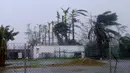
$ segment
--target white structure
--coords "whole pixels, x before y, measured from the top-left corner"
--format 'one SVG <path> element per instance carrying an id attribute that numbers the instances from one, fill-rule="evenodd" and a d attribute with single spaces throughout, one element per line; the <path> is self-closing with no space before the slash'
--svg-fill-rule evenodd
<path id="1" fill-rule="evenodd" d="M 33 58 L 35 59 L 39 58 L 43 58 L 46 56 L 44 55 L 49 55 L 51 57 L 74 57 L 74 53 L 78 52 L 81 53 L 81 57 L 83 58 L 85 54 L 84 55 L 85 48 L 84 50 L 84 46 L 76 46 L 78 45 L 70 46 L 58 46 L 60 45 L 54 46 L 49 46 L 51 45 L 47 46 L 35 46 L 33 50 Z"/>

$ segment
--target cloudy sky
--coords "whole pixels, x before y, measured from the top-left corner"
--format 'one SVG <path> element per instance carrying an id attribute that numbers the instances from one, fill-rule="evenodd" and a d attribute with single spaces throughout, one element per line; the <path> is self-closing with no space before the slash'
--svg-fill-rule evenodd
<path id="1" fill-rule="evenodd" d="M 120 23 L 128 26 L 128 33 L 130 30 L 130 13 L 129 15 L 130 11 L 129 9 L 130 5 L 130 1 L 128 0 L 0 0 L 0 25 L 9 25 L 17 31 L 21 32 L 20 33 L 17 37 L 16 35 L 16 40 L 13 42 L 22 43 L 26 42 L 24 31 L 25 33 L 27 24 L 45 24 L 47 22 L 54 20 L 56 20 L 56 11 L 59 11 L 61 7 L 64 8 L 71 7 L 69 8 L 76 9 L 84 9 L 90 12 L 94 15 L 100 14 L 104 12 L 110 10 L 108 11 L 116 12 L 118 16 L 119 20 L 117 21 Z"/>

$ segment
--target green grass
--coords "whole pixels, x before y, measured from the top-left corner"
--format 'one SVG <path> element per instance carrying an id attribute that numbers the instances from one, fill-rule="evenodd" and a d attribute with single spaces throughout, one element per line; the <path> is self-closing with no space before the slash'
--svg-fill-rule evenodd
<path id="1" fill-rule="evenodd" d="M 59 61 L 70 60 L 74 60 L 71 58 L 65 58 L 67 59 L 61 58 L 53 58 L 49 59 L 26 59 L 26 61 L 28 64 L 28 66 L 45 66 L 39 63 L 43 62 L 54 61 L 61 60 Z M 23 62 L 24 64 L 25 59 L 17 59 L 13 60 L 6 60 L 9 62 Z"/>
<path id="2" fill-rule="evenodd" d="M 27 67 L 35 67 L 48 66 L 74 66 L 72 65 L 81 66 L 103 66 L 105 63 L 95 60 L 87 58 L 81 59 L 73 59 L 75 58 L 71 59 L 73 58 L 69 59 L 58 58 L 56 59 L 34 59 L 36 60 L 28 59 L 26 60 L 27 64 Z M 70 62 L 66 62 L 62 64 L 56 64 L 51 64 L 51 61 L 53 63 L 54 60 L 56 62 L 60 60 L 61 62 L 66 60 L 70 60 Z M 16 62 L 20 61 L 20 62 L 25 60 L 23 59 L 19 60 L 7 60 L 9 61 Z M 50 60 L 50 64 L 49 65 L 45 65 L 47 64 L 45 63 L 42 64 L 42 62 L 49 62 Z M 16 67 L 18 67 L 17 65 Z M 22 67 L 21 65 L 20 67 Z M 23 61 L 23 63 L 24 63 L 24 62 Z M 14 67 L 15 67 L 15 66 L 14 65 Z"/>

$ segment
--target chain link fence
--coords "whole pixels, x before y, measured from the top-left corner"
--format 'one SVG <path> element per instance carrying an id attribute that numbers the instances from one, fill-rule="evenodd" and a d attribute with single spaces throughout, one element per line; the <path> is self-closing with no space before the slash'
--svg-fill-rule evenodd
<path id="1" fill-rule="evenodd" d="M 6 61 L 6 65 L 3 69 L 3 67 L 0 68 L 0 73 L 129 73 L 130 71 L 129 66 L 130 68 L 130 60 L 124 60 L 118 59 L 117 63 L 116 60 L 112 59 L 113 60 L 106 59 L 99 62 L 101 62 L 106 63 L 102 66 L 97 66 L 89 65 L 91 63 L 95 64 L 93 59 L 87 60 L 90 58 L 84 58 L 84 50 L 83 46 L 78 47 L 79 50 L 73 50 L 77 48 L 77 47 L 78 46 L 70 46 L 72 47 L 66 46 L 68 47 L 64 46 L 37 46 L 33 48 L 29 47 L 28 44 L 22 44 L 10 43 L 12 44 L 8 44 L 8 47 Z M 87 65 L 89 66 L 85 65 L 86 66 L 82 65 L 65 65 L 59 66 L 59 64 L 66 64 L 71 62 L 73 64 L 72 61 L 76 62 L 77 61 L 77 59 L 84 62 L 83 64 L 89 64 Z M 88 62 L 89 62 L 89 63 L 85 63 Z M 75 59 L 76 61 L 74 61 Z M 79 63 L 81 63 L 80 61 Z M 75 62 L 74 64 L 76 64 Z M 70 49 L 72 50 L 69 50 Z"/>

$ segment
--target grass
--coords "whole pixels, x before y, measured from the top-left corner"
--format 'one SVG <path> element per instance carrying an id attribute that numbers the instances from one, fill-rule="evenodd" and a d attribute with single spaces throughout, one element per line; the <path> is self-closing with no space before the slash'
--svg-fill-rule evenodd
<path id="1" fill-rule="evenodd" d="M 61 60 L 59 61 L 70 60 L 74 60 L 71 58 L 64 58 L 66 59 L 62 58 L 54 58 L 50 59 L 26 59 L 27 65 L 26 67 L 28 68 L 32 68 L 46 66 L 40 63 L 44 62 L 54 61 L 58 61 Z M 25 59 L 16 59 L 14 60 L 6 60 L 9 62 L 20 62 L 21 63 L 22 62 L 23 63 L 22 66 L 10 66 L 11 64 L 8 65 L 7 68 L 24 68 L 24 65 L 23 67 Z"/>
<path id="2" fill-rule="evenodd" d="M 14 69 L 25 68 L 25 66 L 13 66 L 9 67 L 5 67 L 8 69 Z M 26 66 L 26 68 L 40 68 L 40 66 Z"/>
<path id="3" fill-rule="evenodd" d="M 26 67 L 29 68 L 35 68 L 45 66 L 102 66 L 106 63 L 101 62 L 101 61 L 87 58 L 79 59 L 74 59 L 70 58 L 72 59 L 43 59 L 29 60 L 31 59 L 27 60 L 28 64 Z M 71 60 L 62 64 L 55 64 L 45 65 L 39 63 L 46 61 L 44 62 L 49 61 L 55 61 L 53 60 L 58 60 L 62 61 L 67 60 Z M 24 66 L 12 66 L 10 67 L 6 67 L 9 68 L 24 68 Z M 14 62 L 19 61 L 23 61 L 23 59 L 21 60 L 10 60 Z"/>

